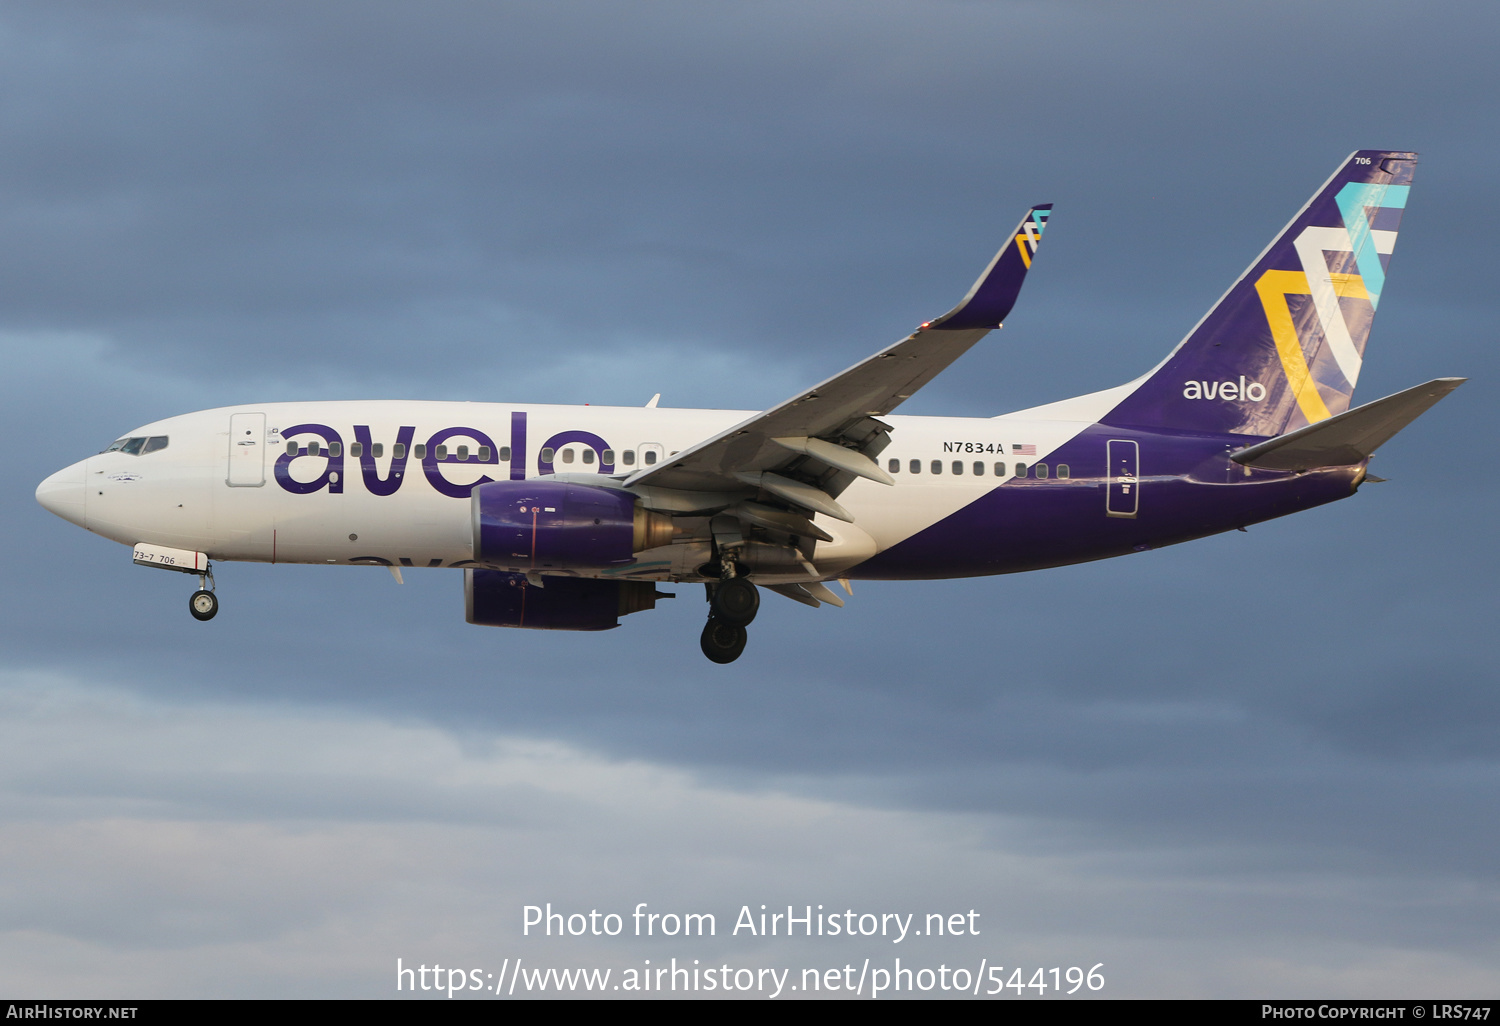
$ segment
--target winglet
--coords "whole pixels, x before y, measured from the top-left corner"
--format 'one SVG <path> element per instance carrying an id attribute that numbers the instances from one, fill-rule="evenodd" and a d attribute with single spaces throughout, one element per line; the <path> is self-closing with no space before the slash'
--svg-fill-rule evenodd
<path id="1" fill-rule="evenodd" d="M 926 325 L 931 328 L 950 330 L 999 327 L 1014 305 L 1052 210 L 1052 204 L 1041 204 L 1030 209 L 1007 241 L 959 304 L 951 311 Z"/>

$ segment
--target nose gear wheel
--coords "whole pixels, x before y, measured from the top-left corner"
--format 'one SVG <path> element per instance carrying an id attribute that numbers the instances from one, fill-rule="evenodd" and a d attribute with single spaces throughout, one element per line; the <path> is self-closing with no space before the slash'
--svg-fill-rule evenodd
<path id="1" fill-rule="evenodd" d="M 214 592 L 207 590 L 197 590 L 190 597 L 189 605 L 191 616 L 200 621 L 209 621 L 217 614 L 219 604 Z"/>

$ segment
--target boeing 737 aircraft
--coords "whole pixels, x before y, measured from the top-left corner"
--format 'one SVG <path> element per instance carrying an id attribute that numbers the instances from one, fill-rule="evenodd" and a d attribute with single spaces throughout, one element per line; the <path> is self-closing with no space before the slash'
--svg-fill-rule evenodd
<path id="1" fill-rule="evenodd" d="M 1235 529 L 1350 496 L 1365 480 L 1374 450 L 1465 380 L 1443 377 L 1351 410 L 1350 406 L 1416 164 L 1415 152 L 1354 152 L 1161 364 L 1133 383 L 993 418 L 896 417 L 892 412 L 1001 322 L 1011 310 L 1047 227 L 1050 205 L 1033 207 L 957 307 L 853 367 L 763 412 L 645 408 L 386 401 L 253 404 L 186 414 L 145 425 L 43 481 L 35 494 L 47 511 L 132 549 L 135 563 L 199 576 L 189 609 L 201 621 L 218 612 L 211 562 L 233 560 L 377 566 L 462 568 L 468 623 L 533 629 L 602 630 L 656 604 L 661 582 L 706 584 L 709 612 L 700 643 L 708 659 L 725 664 L 741 655 L 762 588 L 812 607 L 844 604 L 828 582 L 940 578 L 1010 573 L 1117 556 Z"/>

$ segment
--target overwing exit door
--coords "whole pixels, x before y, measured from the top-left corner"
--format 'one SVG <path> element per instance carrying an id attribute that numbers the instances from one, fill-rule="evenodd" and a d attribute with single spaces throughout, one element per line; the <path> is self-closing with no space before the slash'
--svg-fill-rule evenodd
<path id="1" fill-rule="evenodd" d="M 1107 445 L 1107 493 L 1106 514 L 1111 517 L 1135 518 L 1138 512 L 1140 486 L 1138 476 L 1139 449 L 1138 443 L 1132 440 L 1108 440 Z"/>
<path id="2" fill-rule="evenodd" d="M 230 416 L 229 445 L 227 483 L 230 487 L 258 487 L 264 484 L 265 444 L 265 413 L 237 413 Z"/>

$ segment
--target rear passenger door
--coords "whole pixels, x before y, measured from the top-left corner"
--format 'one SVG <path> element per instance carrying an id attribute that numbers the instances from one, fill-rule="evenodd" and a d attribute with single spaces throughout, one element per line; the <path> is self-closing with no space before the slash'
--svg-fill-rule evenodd
<path id="1" fill-rule="evenodd" d="M 1133 440 L 1108 440 L 1107 445 L 1107 490 L 1106 515 L 1112 517 L 1134 518 L 1138 515 L 1140 488 L 1138 473 L 1139 469 L 1139 444 Z"/>

